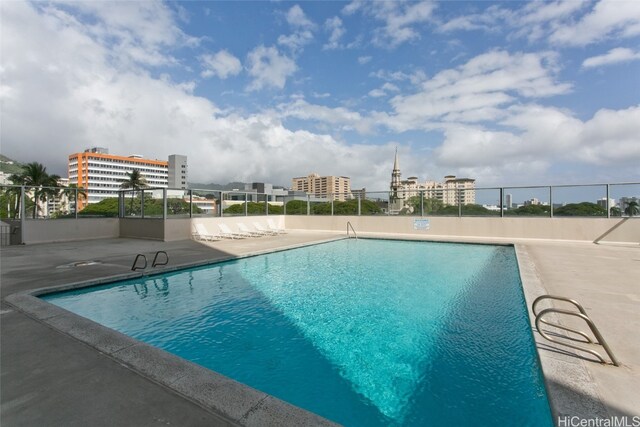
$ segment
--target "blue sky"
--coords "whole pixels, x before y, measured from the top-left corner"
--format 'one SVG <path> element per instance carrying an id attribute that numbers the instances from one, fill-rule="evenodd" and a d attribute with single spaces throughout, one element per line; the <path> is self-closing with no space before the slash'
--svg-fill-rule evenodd
<path id="1" fill-rule="evenodd" d="M 447 174 L 476 178 L 479 186 L 639 181 L 640 173 L 640 1 L 602 0 L 598 1 L 504 2 L 336 2 L 35 2 L 2 2 L 1 55 L 2 153 L 21 161 L 41 161 L 52 171 L 65 175 L 67 155 L 95 145 L 108 147 L 112 153 L 163 159 L 174 153 L 188 155 L 192 182 L 262 181 L 289 186 L 291 177 L 315 173 L 351 176 L 353 187 L 386 190 L 397 145 L 403 177 L 418 176 L 420 180 L 438 180 Z"/>

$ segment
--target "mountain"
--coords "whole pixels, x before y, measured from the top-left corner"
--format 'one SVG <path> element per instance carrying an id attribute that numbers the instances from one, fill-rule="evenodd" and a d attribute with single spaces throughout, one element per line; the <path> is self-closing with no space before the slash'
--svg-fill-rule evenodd
<path id="1" fill-rule="evenodd" d="M 22 164 L 16 161 L 5 156 L 0 154 L 0 172 L 8 174 L 22 173 Z"/>
<path id="2" fill-rule="evenodd" d="M 202 189 L 213 190 L 230 191 L 235 190 L 244 191 L 245 183 L 239 182 L 229 182 L 231 183 L 224 184 L 208 183 L 210 184 L 196 183 L 188 183 L 188 188 L 193 189 Z"/>

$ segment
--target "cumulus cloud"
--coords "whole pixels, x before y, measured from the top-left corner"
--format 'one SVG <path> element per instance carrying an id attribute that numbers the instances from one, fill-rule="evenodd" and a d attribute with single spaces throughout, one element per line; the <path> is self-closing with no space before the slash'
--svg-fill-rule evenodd
<path id="1" fill-rule="evenodd" d="M 240 60 L 224 49 L 213 55 L 207 54 L 201 56 L 200 61 L 203 67 L 203 71 L 201 72 L 201 76 L 206 78 L 209 77 L 216 76 L 222 79 L 225 79 L 230 76 L 239 74 L 242 70 L 242 66 Z"/>
<path id="2" fill-rule="evenodd" d="M 640 2 L 632 1 L 600 0 L 592 10 L 575 23 L 558 27 L 550 36 L 550 41 L 554 43 L 577 46 L 583 46 L 609 38 L 626 38 L 640 35 Z"/>
<path id="3" fill-rule="evenodd" d="M 335 16 L 326 20 L 324 26 L 326 31 L 330 33 L 328 42 L 323 46 L 323 49 L 328 50 L 337 49 L 343 47 L 340 43 L 341 38 L 346 32 L 342 21 L 339 17 Z"/>
<path id="4" fill-rule="evenodd" d="M 392 125 L 399 129 L 419 128 L 422 124 L 427 128 L 431 128 L 434 122 L 476 122 L 500 119 L 503 114 L 503 108 L 512 104 L 520 97 L 531 98 L 539 98 L 568 93 L 571 89 L 571 85 L 557 82 L 555 78 L 555 55 L 551 53 L 519 53 L 513 54 L 503 51 L 492 51 L 473 58 L 460 67 L 441 71 L 430 79 L 422 83 L 418 92 L 411 95 L 398 95 L 390 101 L 396 113 Z"/>
<path id="5" fill-rule="evenodd" d="M 359 113 L 343 107 L 335 107 L 333 108 L 309 103 L 303 99 L 296 99 L 294 102 L 280 105 L 278 110 L 279 116 L 284 118 L 288 117 L 292 117 L 305 120 L 327 123 L 335 126 L 339 126 L 342 130 L 355 130 L 361 133 L 370 133 L 374 126 L 374 121 L 372 118 L 363 116 Z"/>
<path id="6" fill-rule="evenodd" d="M 416 27 L 420 24 L 427 22 L 431 19 L 432 14 L 436 7 L 434 2 L 428 1 L 413 2 L 397 1 L 390 1 L 368 2 L 359 0 L 355 0 L 343 8 L 342 12 L 347 15 L 359 12 L 372 17 L 377 20 L 383 23 L 382 27 L 378 28 L 374 33 L 372 40 L 374 44 L 384 47 L 394 48 L 406 42 L 412 41 L 420 38 L 420 32 Z"/>
<path id="7" fill-rule="evenodd" d="M 287 78 L 294 74 L 297 70 L 297 66 L 294 60 L 284 55 L 281 55 L 275 47 L 267 47 L 260 45 L 253 50 L 248 54 L 247 61 L 248 72 L 254 79 L 248 87 L 247 90 L 251 91 L 258 90 L 268 87 L 274 87 L 280 89 L 284 88 Z"/>
<path id="8" fill-rule="evenodd" d="M 3 37 L 0 42 L 4 59 L 1 74 L 3 84 L 1 137 L 3 154 L 24 162 L 37 161 L 44 163 L 50 171 L 64 175 L 68 155 L 91 146 L 106 146 L 112 153 L 129 155 L 132 149 L 148 158 L 166 159 L 172 153 L 188 155 L 191 182 L 217 182 L 262 180 L 288 186 L 291 177 L 316 172 L 324 174 L 351 175 L 353 185 L 371 188 L 386 188 L 394 148 L 392 143 L 381 146 L 343 143 L 328 135 L 287 128 L 281 121 L 282 116 L 267 112 L 247 115 L 222 111 L 212 101 L 192 94 L 193 82 L 173 82 L 168 78 L 154 78 L 142 69 L 135 69 L 111 61 L 109 48 L 87 33 L 87 28 L 73 23 L 53 5 L 45 10 L 28 3 L 6 2 L 2 5 L 3 21 Z M 351 125 L 357 124 L 359 117 L 353 116 Z M 268 47 L 257 51 L 269 54 Z M 345 117 L 341 123 L 350 127 Z"/>
<path id="9" fill-rule="evenodd" d="M 474 126 L 451 125 L 445 129 L 445 142 L 435 151 L 440 164 L 458 168 L 488 166 L 498 163 L 512 164 L 516 162 L 540 162 L 548 164 L 560 161 L 579 161 L 595 165 L 615 165 L 621 168 L 635 166 L 640 160 L 640 145 L 637 138 L 640 131 L 640 105 L 617 111 L 605 109 L 599 110 L 591 119 L 584 121 L 578 119 L 567 111 L 533 104 L 511 107 L 506 111 L 507 117 L 501 122 L 513 131 L 496 131 Z"/>
<path id="10" fill-rule="evenodd" d="M 286 19 L 289 24 L 294 27 L 312 29 L 315 27 L 315 24 L 307 17 L 302 9 L 299 5 L 293 5 L 289 10 L 286 15 Z"/>
<path id="11" fill-rule="evenodd" d="M 507 31 L 513 36 L 526 38 L 532 41 L 546 39 L 554 45 L 583 46 L 614 38 L 620 39 L 637 36 L 640 32 L 640 3 L 633 1 L 601 0 L 594 3 L 577 1 L 556 0 L 548 2 L 529 2 L 519 9 L 505 8 L 493 5 L 481 12 L 467 15 L 456 16 L 446 21 L 438 22 L 437 31 L 444 32 L 481 30 L 486 32 Z"/>
<path id="12" fill-rule="evenodd" d="M 162 2 L 108 2 L 102 1 L 86 2 L 65 1 L 57 3 L 60 7 L 53 7 L 42 3 L 35 6 L 57 20 L 48 20 L 49 24 L 76 29 L 110 50 L 110 60 L 120 62 L 121 66 L 129 63 L 156 66 L 176 64 L 175 58 L 164 52 L 168 46 L 193 46 L 199 44 L 199 39 L 185 34 L 175 23 L 176 13 Z M 81 22 L 71 13 L 79 13 L 93 16 L 94 20 Z"/>
<path id="13" fill-rule="evenodd" d="M 298 52 L 302 50 L 304 46 L 310 43 L 314 38 L 313 32 L 316 28 L 316 26 L 313 22 L 309 20 L 302 9 L 299 5 L 295 5 L 290 8 L 286 15 L 286 19 L 294 31 L 288 35 L 280 35 L 278 38 L 278 44 L 282 45 L 288 48 L 293 52 Z"/>
<path id="14" fill-rule="evenodd" d="M 588 58 L 582 62 L 582 68 L 592 68 L 621 63 L 628 62 L 640 59 L 640 53 L 628 48 L 615 48 L 604 54 Z"/>
<path id="15" fill-rule="evenodd" d="M 363 65 L 371 61 L 372 57 L 370 56 L 361 56 L 357 58 L 358 63 L 361 65 Z"/>

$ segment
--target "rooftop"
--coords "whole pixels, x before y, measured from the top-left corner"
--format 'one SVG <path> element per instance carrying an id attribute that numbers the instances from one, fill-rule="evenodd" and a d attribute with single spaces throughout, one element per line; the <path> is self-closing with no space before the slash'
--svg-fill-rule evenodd
<path id="1" fill-rule="evenodd" d="M 231 425 L 234 421 L 250 425 L 262 425 L 277 420 L 297 424 L 301 418 L 288 418 L 265 402 L 266 395 L 257 401 L 239 399 L 225 402 L 232 412 L 220 411 L 219 403 L 207 401 L 217 390 L 190 388 L 208 398 L 188 393 L 178 386 L 183 379 L 166 378 L 184 367 L 176 367 L 176 358 L 162 358 L 155 361 L 149 370 L 144 369 L 157 354 L 153 353 L 147 363 L 121 359 L 117 351 L 109 351 L 100 346 L 117 341 L 106 335 L 82 332 L 88 323 L 75 315 L 51 317 L 32 311 L 19 294 L 37 289 L 87 281 L 104 281 L 114 276 L 129 275 L 134 254 L 165 250 L 170 256 L 170 269 L 183 264 L 203 263 L 314 243 L 344 237 L 344 232 L 293 231 L 283 236 L 205 243 L 184 240 L 168 242 L 120 238 L 7 247 L 2 249 L 1 304 L 0 308 L 2 339 L 1 421 L 3 425 L 102 425 L 107 419 L 111 425 L 147 425 L 159 423 L 181 425 Z M 546 293 L 569 296 L 581 302 L 623 365 L 614 367 L 589 361 L 564 348 L 547 342 L 534 332 L 555 416 L 576 415 L 582 418 L 637 415 L 640 399 L 636 388 L 640 378 L 640 290 L 629 276 L 640 267 L 640 247 L 560 241 L 511 239 L 517 250 L 523 283 L 529 307 L 534 296 Z M 479 238 L 450 238 L 430 236 L 428 240 L 487 241 Z M 322 422 L 321 418 L 305 418 L 312 426 Z M 394 236 L 359 232 L 360 237 Z M 217 389 L 218 399 L 228 395 L 226 389 Z M 89 260 L 101 261 L 95 264 L 78 262 Z"/>

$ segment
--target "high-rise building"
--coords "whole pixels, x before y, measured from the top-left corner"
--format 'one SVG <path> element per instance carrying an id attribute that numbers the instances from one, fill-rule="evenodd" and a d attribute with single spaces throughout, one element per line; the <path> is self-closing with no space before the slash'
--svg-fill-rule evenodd
<path id="1" fill-rule="evenodd" d="M 321 176 L 315 172 L 305 177 L 297 177 L 292 179 L 292 190 L 297 191 L 301 191 L 318 197 L 327 198 L 331 197 L 335 200 L 344 201 L 352 198 L 350 187 L 350 178 L 342 176 Z"/>
<path id="2" fill-rule="evenodd" d="M 422 183 L 418 182 L 418 177 L 410 177 L 406 180 L 400 180 L 401 172 L 399 166 L 398 155 L 396 150 L 390 186 L 389 205 L 389 213 L 398 213 L 404 209 L 412 209 L 411 205 L 407 203 L 411 197 L 415 197 L 421 194 L 428 199 L 435 199 L 440 201 L 445 205 L 474 204 L 476 199 L 475 184 L 475 179 L 465 178 L 457 178 L 453 175 L 444 176 L 444 182 L 428 181 Z"/>
<path id="3" fill-rule="evenodd" d="M 507 209 L 511 209 L 513 206 L 513 195 L 510 193 L 505 195 L 505 206 Z"/>
<path id="4" fill-rule="evenodd" d="M 186 187 L 187 168 L 185 156 L 175 155 L 170 156 L 171 162 L 167 161 L 145 159 L 140 155 L 121 156 L 109 154 L 108 149 L 100 147 L 92 147 L 81 153 L 70 154 L 68 162 L 68 170 L 69 184 L 75 184 L 86 191 L 86 196 L 78 199 L 78 210 L 82 209 L 88 204 L 96 203 L 106 198 L 117 197 L 122 183 L 127 180 L 127 174 L 134 170 L 138 170 L 148 186 L 156 188 L 164 188 L 169 187 L 169 175 L 174 179 L 173 183 L 180 183 L 174 188 L 182 188 Z M 185 183 L 183 187 L 183 176 Z"/>
<path id="5" fill-rule="evenodd" d="M 168 187 L 172 189 L 186 189 L 188 185 L 188 174 L 187 157 L 183 155 L 178 155 L 174 154 L 169 156 L 168 161 Z"/>

